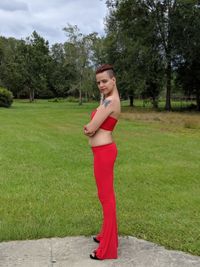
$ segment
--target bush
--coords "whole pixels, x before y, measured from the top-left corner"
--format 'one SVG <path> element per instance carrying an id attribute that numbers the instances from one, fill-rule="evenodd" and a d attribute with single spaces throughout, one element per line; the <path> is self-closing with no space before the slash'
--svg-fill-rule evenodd
<path id="1" fill-rule="evenodd" d="M 52 91 L 48 90 L 41 90 L 36 96 L 37 98 L 44 99 L 50 99 L 54 98 L 54 93 Z"/>
<path id="2" fill-rule="evenodd" d="M 6 108 L 10 107 L 13 101 L 13 96 L 12 92 L 11 92 L 5 88 L 0 87 L 0 107 L 6 107 Z"/>
<path id="3" fill-rule="evenodd" d="M 67 98 L 67 102 L 74 102 L 78 103 L 79 101 L 79 99 L 72 96 L 68 96 Z"/>

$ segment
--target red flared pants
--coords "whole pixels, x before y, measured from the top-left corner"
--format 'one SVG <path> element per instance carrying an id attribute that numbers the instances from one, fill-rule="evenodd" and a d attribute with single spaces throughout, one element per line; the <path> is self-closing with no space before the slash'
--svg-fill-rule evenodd
<path id="1" fill-rule="evenodd" d="M 94 174 L 98 191 L 98 195 L 100 202 L 102 206 L 103 214 L 103 221 L 100 233 L 96 237 L 100 242 L 99 246 L 96 250 L 96 256 L 101 259 L 113 259 L 117 258 L 118 239 L 117 230 L 116 207 L 116 203 L 113 183 L 114 177 L 113 171 L 114 165 L 117 155 L 117 148 L 115 143 L 100 146 L 92 147 L 94 158 Z"/>

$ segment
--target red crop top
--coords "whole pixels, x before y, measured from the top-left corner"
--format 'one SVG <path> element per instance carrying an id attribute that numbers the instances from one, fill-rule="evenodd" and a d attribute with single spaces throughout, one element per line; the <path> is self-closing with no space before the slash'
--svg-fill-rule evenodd
<path id="1" fill-rule="evenodd" d="M 99 128 L 106 130 L 111 131 L 113 130 L 118 120 L 110 116 L 108 116 L 100 126 Z M 92 119 L 97 111 L 97 109 L 93 111 L 92 111 L 91 115 L 91 119 Z"/>

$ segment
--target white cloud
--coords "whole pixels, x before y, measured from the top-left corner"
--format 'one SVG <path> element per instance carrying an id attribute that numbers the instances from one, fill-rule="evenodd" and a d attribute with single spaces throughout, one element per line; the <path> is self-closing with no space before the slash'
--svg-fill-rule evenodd
<path id="1" fill-rule="evenodd" d="M 66 39 L 64 31 L 62 30 L 68 23 L 78 26 L 82 33 L 87 34 L 95 31 L 101 35 L 104 34 L 104 26 L 103 21 L 106 15 L 107 10 L 106 8 L 105 1 L 97 0 L 42 0 L 31 0 L 27 1 L 23 0 L 15 1 L 0 0 L 0 35 L 7 37 L 11 36 L 20 39 L 31 35 L 31 33 L 35 30 L 47 40 L 49 40 L 51 44 L 57 42 L 64 42 Z"/>
<path id="2" fill-rule="evenodd" d="M 28 8 L 27 4 L 22 1 L 13 0 L 12 2 L 8 0 L 1 0 L 0 5 L 0 10 L 9 11 L 13 12 L 11 11 L 22 10 L 28 10 Z"/>

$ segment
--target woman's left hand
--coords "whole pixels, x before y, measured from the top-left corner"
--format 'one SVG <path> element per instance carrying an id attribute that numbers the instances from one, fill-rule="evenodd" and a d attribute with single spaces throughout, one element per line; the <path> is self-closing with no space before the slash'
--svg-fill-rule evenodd
<path id="1" fill-rule="evenodd" d="M 88 131 L 87 126 L 84 126 L 84 133 L 85 135 L 90 137 L 94 135 L 95 133 L 96 132 L 92 132 Z"/>

